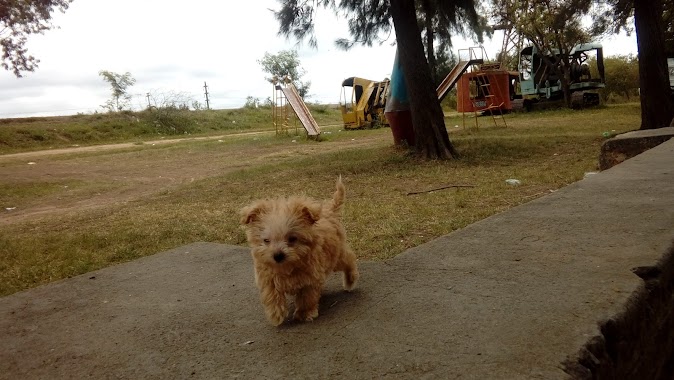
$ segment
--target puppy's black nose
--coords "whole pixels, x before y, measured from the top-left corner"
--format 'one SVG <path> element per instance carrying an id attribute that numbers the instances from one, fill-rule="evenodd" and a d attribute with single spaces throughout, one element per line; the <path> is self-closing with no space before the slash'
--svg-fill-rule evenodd
<path id="1" fill-rule="evenodd" d="M 286 256 L 283 252 L 278 252 L 273 255 L 274 260 L 278 263 L 280 263 L 285 260 Z"/>

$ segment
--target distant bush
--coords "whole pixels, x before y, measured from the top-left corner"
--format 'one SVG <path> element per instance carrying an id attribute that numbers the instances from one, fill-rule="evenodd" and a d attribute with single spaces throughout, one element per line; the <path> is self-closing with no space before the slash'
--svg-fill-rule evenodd
<path id="1" fill-rule="evenodd" d="M 446 97 L 445 97 L 441 103 L 442 109 L 445 111 L 456 111 L 457 109 L 457 93 L 456 88 L 452 88 L 454 89 L 450 90 Z"/>
<path id="2" fill-rule="evenodd" d="M 30 140 L 37 141 L 42 141 L 47 140 L 43 131 L 41 131 L 19 130 L 18 133 L 22 135 L 26 138 Z"/>
<path id="3" fill-rule="evenodd" d="M 197 125 L 193 117 L 191 117 L 189 109 L 186 105 L 169 105 L 160 107 L 153 107 L 141 113 L 142 120 L 151 125 L 158 134 L 175 135 L 192 133 Z"/>
<path id="4" fill-rule="evenodd" d="M 260 99 L 252 96 L 248 96 L 244 105 L 244 108 L 258 108 L 258 107 L 260 103 Z"/>
<path id="5" fill-rule="evenodd" d="M 605 87 L 599 91 L 602 99 L 606 104 L 638 101 L 639 76 L 638 57 L 631 55 L 620 55 L 605 57 L 604 60 L 605 82 Z M 589 62 L 593 78 L 599 77 L 596 58 L 592 58 Z"/>
<path id="6" fill-rule="evenodd" d="M 145 123 L 150 125 L 156 133 L 166 135 L 173 135 L 193 133 L 197 124 L 190 111 L 190 103 L 196 109 L 202 106 L 187 93 L 168 91 L 170 92 L 152 93 L 147 94 L 153 105 L 148 107 L 145 111 L 141 112 L 141 117 Z"/>
<path id="7" fill-rule="evenodd" d="M 322 114 L 326 114 L 329 112 L 328 105 L 327 105 L 315 103 L 313 104 L 309 104 L 309 108 L 312 113 Z"/>

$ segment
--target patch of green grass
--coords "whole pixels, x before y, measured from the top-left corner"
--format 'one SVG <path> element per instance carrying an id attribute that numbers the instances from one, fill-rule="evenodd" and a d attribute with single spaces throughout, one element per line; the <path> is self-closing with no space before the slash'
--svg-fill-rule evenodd
<path id="1" fill-rule="evenodd" d="M 0 183 L 0 206 L 5 207 L 19 203 L 27 199 L 32 199 L 44 197 L 54 193 L 58 193 L 78 187 L 78 183 L 71 181 L 43 182 L 44 181 L 30 181 L 32 182 L 8 183 L 6 182 Z"/>
<path id="2" fill-rule="evenodd" d="M 47 201 L 55 203 L 67 204 L 71 202 L 75 199 L 90 198 L 102 192 L 111 191 L 122 187 L 121 183 L 117 181 L 98 180 L 96 181 L 64 180 L 52 181 L 48 180 L 40 181 L 9 181 L 0 184 L 0 212 L 26 209 L 30 207 L 38 206 Z"/>

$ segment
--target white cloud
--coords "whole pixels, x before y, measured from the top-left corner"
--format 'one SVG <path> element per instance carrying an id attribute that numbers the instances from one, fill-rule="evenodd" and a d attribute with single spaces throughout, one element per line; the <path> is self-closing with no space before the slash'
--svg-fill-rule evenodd
<path id="1" fill-rule="evenodd" d="M 316 27 L 318 50 L 278 36 L 278 24 L 268 8 L 278 8 L 277 1 L 271 0 L 214 2 L 205 0 L 183 2 L 160 0 L 75 0 L 65 14 L 55 14 L 53 23 L 61 28 L 30 38 L 29 51 L 41 60 L 38 70 L 18 79 L 8 72 L 0 70 L 0 117 L 11 117 L 88 112 L 98 109 L 109 98 L 109 86 L 97 75 L 101 69 L 121 73 L 130 72 L 138 82 L 129 91 L 135 95 L 133 105 L 141 107 L 146 104 L 145 94 L 166 92 L 185 93 L 204 104 L 203 83 L 208 83 L 212 108 L 231 108 L 241 106 L 248 95 L 264 99 L 272 95 L 272 88 L 257 62 L 265 52 L 274 53 L 284 49 L 297 48 L 302 65 L 306 70 L 305 80 L 311 81 L 311 100 L 326 103 L 338 102 L 341 81 L 346 77 L 357 76 L 378 80 L 390 76 L 395 50 L 390 43 L 369 48 L 359 46 L 347 52 L 336 49 L 333 42 L 337 37 L 348 37 L 346 21 L 337 19 L 330 11 L 321 9 Z M 605 55 L 636 53 L 633 37 L 606 45 Z M 492 57 L 500 47 L 499 34 L 495 40 L 484 44 Z M 466 48 L 475 44 L 456 38 L 455 49 Z"/>

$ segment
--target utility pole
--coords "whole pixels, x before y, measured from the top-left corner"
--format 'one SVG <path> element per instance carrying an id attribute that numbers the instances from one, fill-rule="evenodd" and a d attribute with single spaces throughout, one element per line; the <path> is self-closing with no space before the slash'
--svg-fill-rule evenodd
<path id="1" fill-rule="evenodd" d="M 148 103 L 148 109 L 152 108 L 151 107 L 150 98 L 150 93 L 148 93 L 150 92 L 146 93 L 146 95 Z"/>
<path id="2" fill-rule="evenodd" d="M 204 84 L 205 95 L 207 110 L 210 110 L 208 92 L 208 87 L 205 81 Z"/>

